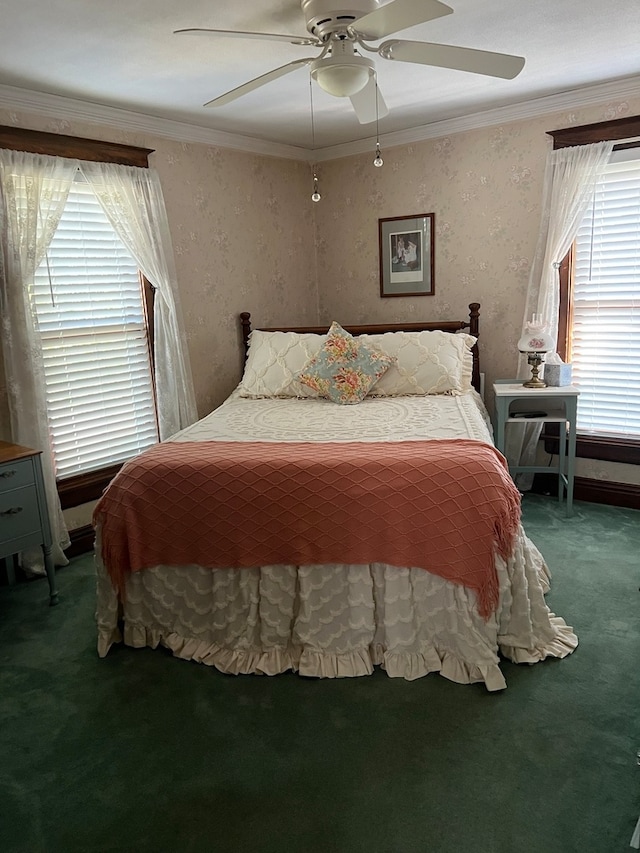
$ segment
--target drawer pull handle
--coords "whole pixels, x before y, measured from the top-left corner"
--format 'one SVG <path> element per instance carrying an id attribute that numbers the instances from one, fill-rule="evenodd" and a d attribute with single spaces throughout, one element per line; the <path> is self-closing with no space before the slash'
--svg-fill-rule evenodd
<path id="1" fill-rule="evenodd" d="M 0 516 L 6 516 L 15 515 L 19 513 L 23 510 L 23 507 L 19 506 L 20 507 L 12 507 L 4 511 L 0 512 Z"/>
<path id="2" fill-rule="evenodd" d="M 13 476 L 17 473 L 15 469 L 11 469 L 11 470 L 4 471 L 0 473 L 0 477 L 4 478 L 8 478 Z"/>

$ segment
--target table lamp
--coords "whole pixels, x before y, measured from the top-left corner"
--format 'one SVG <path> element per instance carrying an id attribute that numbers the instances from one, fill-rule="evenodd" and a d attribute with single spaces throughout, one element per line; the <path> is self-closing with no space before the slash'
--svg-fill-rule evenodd
<path id="1" fill-rule="evenodd" d="M 542 315 L 534 314 L 529 322 L 525 324 L 525 330 L 518 342 L 518 348 L 520 352 L 527 355 L 528 363 L 531 367 L 532 372 L 530 378 L 523 382 L 523 386 L 529 388 L 547 388 L 547 383 L 539 377 L 539 369 L 546 353 L 555 350 L 555 341 L 548 332 L 546 324 L 542 320 Z"/>

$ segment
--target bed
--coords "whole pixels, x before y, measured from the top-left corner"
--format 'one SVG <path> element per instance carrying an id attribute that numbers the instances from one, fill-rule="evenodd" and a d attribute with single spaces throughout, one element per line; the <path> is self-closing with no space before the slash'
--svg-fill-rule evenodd
<path id="1" fill-rule="evenodd" d="M 115 642 L 136 648 L 165 646 L 177 657 L 210 665 L 227 674 L 276 674 L 291 671 L 310 677 L 353 677 L 371 674 L 378 666 L 390 676 L 413 680 L 435 672 L 459 684 L 483 683 L 490 692 L 506 688 L 500 659 L 529 664 L 570 654 L 578 645 L 574 631 L 546 605 L 550 574 L 541 554 L 520 525 L 520 497 L 493 442 L 490 422 L 479 391 L 479 305 L 472 302 L 465 320 L 406 324 L 252 329 L 248 312 L 239 317 L 246 358 L 242 381 L 227 400 L 209 415 L 124 465 L 95 510 L 98 652 L 103 658 Z"/>

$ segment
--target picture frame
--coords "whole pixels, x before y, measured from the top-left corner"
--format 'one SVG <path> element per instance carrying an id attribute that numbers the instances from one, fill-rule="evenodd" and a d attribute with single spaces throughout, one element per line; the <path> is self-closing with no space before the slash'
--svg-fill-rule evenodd
<path id="1" fill-rule="evenodd" d="M 434 272 L 434 213 L 423 213 L 410 216 L 383 218 L 378 220 L 379 230 L 380 297 L 421 296 L 435 295 Z"/>

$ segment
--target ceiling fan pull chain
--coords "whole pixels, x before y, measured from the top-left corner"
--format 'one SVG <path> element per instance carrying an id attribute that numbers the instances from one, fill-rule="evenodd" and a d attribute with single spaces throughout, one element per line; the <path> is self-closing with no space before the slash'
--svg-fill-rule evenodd
<path id="1" fill-rule="evenodd" d="M 315 152 L 315 130 L 313 104 L 313 87 L 312 78 L 310 74 L 309 81 L 310 103 L 312 138 L 312 148 Z M 315 166 L 312 167 L 313 175 L 313 189 L 311 199 L 315 204 L 321 200 L 321 196 L 318 185 L 318 178 L 315 170 Z"/>
<path id="2" fill-rule="evenodd" d="M 378 94 L 377 73 L 375 76 L 375 101 L 376 123 L 376 149 L 375 158 L 373 162 L 373 165 L 378 168 L 382 167 L 384 162 L 381 155 L 379 137 L 379 115 Z"/>

